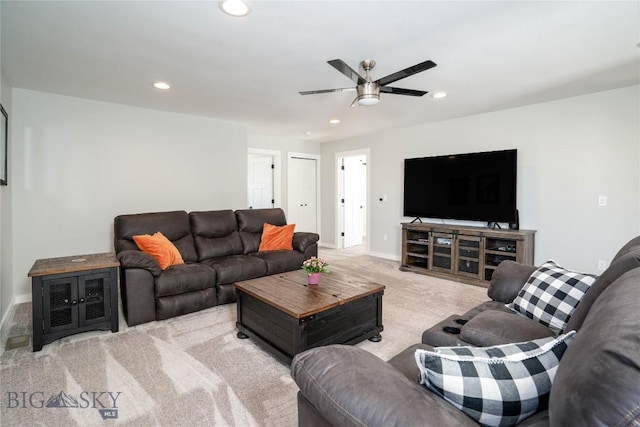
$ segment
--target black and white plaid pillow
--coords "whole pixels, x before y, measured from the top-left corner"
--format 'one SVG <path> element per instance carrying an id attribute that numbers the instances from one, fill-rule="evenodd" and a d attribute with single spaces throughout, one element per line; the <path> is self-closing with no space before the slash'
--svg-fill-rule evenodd
<path id="1" fill-rule="evenodd" d="M 577 272 L 566 269 L 558 265 L 553 261 L 548 261 L 543 264 L 533 273 L 512 303 L 507 305 L 511 309 L 516 312 L 538 321 L 556 332 L 563 332 L 570 317 L 584 295 L 595 281 L 597 276 Z"/>
<path id="2" fill-rule="evenodd" d="M 513 425 L 547 407 L 550 390 L 559 362 L 567 347 L 575 335 L 575 330 L 555 338 L 551 337 L 528 342 L 486 347 L 436 347 L 433 351 L 416 350 L 415 357 L 421 373 L 420 382 L 483 426 L 502 426 Z"/>

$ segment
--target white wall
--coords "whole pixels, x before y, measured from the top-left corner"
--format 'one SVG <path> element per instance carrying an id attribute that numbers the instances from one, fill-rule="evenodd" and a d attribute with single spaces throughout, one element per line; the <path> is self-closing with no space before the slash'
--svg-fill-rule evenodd
<path id="1" fill-rule="evenodd" d="M 13 235 L 12 242 L 13 264 L 13 281 L 16 295 L 30 294 L 30 284 L 27 274 L 35 259 L 109 251 L 113 250 L 113 220 L 116 215 L 157 211 L 235 209 L 246 207 L 246 182 L 247 134 L 244 126 L 236 123 L 61 96 L 20 89 L 13 89 L 13 141 L 12 166 Z"/>
<path id="2" fill-rule="evenodd" d="M 414 157 L 518 148 L 518 204 L 521 228 L 537 230 L 535 256 L 536 264 L 552 258 L 570 268 L 596 273 L 598 259 L 609 261 L 622 244 L 640 233 L 640 109 L 639 86 L 626 88 L 502 111 L 384 132 L 322 145 L 322 157 L 333 158 L 335 152 L 366 148 L 371 148 L 371 226 L 370 247 L 372 252 L 399 259 L 401 252 L 401 223 L 410 219 L 402 217 L 403 179 L 403 159 Z M 332 239 L 334 235 L 334 194 L 324 191 L 322 201 L 323 239 Z M 332 162 L 323 162 L 322 179 L 323 189 L 334 188 L 335 168 Z M 608 207 L 598 207 L 598 198 L 601 194 L 608 197 Z M 387 203 L 377 200 L 384 194 L 388 195 Z M 389 241 L 383 241 L 383 234 L 389 235 Z"/>
<path id="3" fill-rule="evenodd" d="M 0 329 L 4 325 L 7 317 L 9 307 L 14 296 L 11 280 L 12 262 L 11 264 L 12 256 L 10 249 L 11 227 L 10 206 L 11 208 L 10 191 L 10 187 L 4 186 L 0 186 Z M 11 89 L 3 69 L 1 59 L 0 61 L 0 102 L 9 116 L 10 121 L 12 116 L 11 99 Z M 0 348 L 4 347 L 4 336 L 0 331 Z M 2 44 L 0 31 L 0 59 L 2 58 L 1 49 Z M 0 3 L 0 17 L 1 15 L 1 1 Z M 0 143 L 4 142 L 0 137 Z M 9 168 L 8 173 L 12 172 Z"/>

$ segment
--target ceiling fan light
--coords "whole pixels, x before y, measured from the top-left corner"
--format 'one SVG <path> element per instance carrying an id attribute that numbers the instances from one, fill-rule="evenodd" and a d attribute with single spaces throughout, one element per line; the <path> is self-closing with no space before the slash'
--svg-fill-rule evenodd
<path id="1" fill-rule="evenodd" d="M 168 83 L 160 81 L 156 81 L 158 82 L 153 83 L 153 86 L 158 89 L 165 90 L 167 90 L 171 88 L 171 87 Z"/>
<path id="2" fill-rule="evenodd" d="M 231 16 L 236 17 L 242 17 L 247 15 L 251 12 L 251 8 L 249 3 L 245 0 L 222 0 L 218 3 L 220 9 L 225 13 Z"/>
<path id="3" fill-rule="evenodd" d="M 380 102 L 379 95 L 377 94 L 368 94 L 366 95 L 362 95 L 358 97 L 358 104 L 361 106 L 372 106 L 377 104 Z"/>

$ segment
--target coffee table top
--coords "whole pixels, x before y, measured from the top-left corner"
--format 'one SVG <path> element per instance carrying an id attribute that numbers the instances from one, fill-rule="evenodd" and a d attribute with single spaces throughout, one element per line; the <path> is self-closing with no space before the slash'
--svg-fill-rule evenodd
<path id="1" fill-rule="evenodd" d="M 318 285 L 308 285 L 307 273 L 303 270 L 299 270 L 235 283 L 234 286 L 241 291 L 254 297 L 296 318 L 303 318 L 364 297 L 384 291 L 385 286 L 370 282 L 361 282 L 339 273 L 322 274 Z"/>

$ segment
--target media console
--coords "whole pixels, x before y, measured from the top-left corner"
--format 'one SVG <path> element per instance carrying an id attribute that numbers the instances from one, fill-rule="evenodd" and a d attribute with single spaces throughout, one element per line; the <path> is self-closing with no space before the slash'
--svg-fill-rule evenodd
<path id="1" fill-rule="evenodd" d="M 487 287 L 497 265 L 505 259 L 532 265 L 534 261 L 534 248 L 535 230 L 498 230 L 481 227 L 449 225 L 430 223 L 402 223 L 402 258 L 400 270 L 425 274 L 475 285 Z"/>

